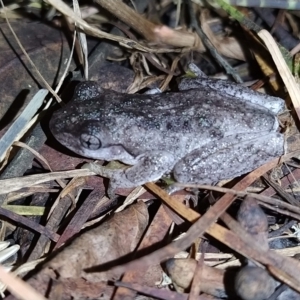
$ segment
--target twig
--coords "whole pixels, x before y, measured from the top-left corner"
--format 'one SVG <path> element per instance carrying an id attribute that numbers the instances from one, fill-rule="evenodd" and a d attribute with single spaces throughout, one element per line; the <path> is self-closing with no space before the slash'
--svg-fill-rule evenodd
<path id="1" fill-rule="evenodd" d="M 1 282 L 7 285 L 9 291 L 15 296 L 19 299 L 26 300 L 30 299 L 31 300 L 45 300 L 47 299 L 40 294 L 38 292 L 25 282 L 11 273 L 7 273 L 5 269 L 1 266 L 0 267 L 0 278 Z"/>
<path id="2" fill-rule="evenodd" d="M 189 14 L 191 19 L 191 25 L 196 31 L 199 36 L 211 54 L 219 64 L 219 65 L 225 69 L 226 73 L 231 75 L 235 80 L 236 82 L 241 83 L 243 82 L 241 78 L 234 70 L 226 60 L 222 58 L 222 57 L 215 48 L 210 41 L 200 26 L 199 26 L 195 16 L 195 14 L 191 0 L 187 0 L 189 10 Z"/>
<path id="3" fill-rule="evenodd" d="M 281 53 L 275 41 L 268 31 L 262 29 L 258 34 L 260 38 L 264 41 L 271 55 L 281 77 L 289 93 L 290 97 L 292 101 L 297 115 L 300 121 L 300 89 L 296 82 Z"/>
<path id="4" fill-rule="evenodd" d="M 198 44 L 199 50 L 204 51 L 204 47 L 199 44 L 194 34 L 188 32 L 178 31 L 172 29 L 166 26 L 161 25 L 157 25 L 153 23 L 141 16 L 141 15 L 119 0 L 110 1 L 104 0 L 96 0 L 94 1 L 103 7 L 118 18 L 143 36 L 148 40 L 151 41 L 159 42 L 179 47 L 195 47 L 195 44 Z"/>

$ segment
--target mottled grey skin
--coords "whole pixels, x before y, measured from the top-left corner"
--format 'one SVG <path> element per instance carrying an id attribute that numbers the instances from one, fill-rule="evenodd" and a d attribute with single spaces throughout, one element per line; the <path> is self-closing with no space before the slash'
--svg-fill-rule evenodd
<path id="1" fill-rule="evenodd" d="M 196 183 L 209 184 L 224 179 L 232 178 L 253 170 L 268 161 L 283 154 L 284 150 L 284 136 L 278 132 L 278 123 L 275 113 L 260 105 L 239 99 L 241 87 L 238 86 L 239 92 L 231 95 L 220 90 L 218 80 L 216 90 L 211 87 L 212 79 L 202 78 L 210 82 L 197 88 L 188 89 L 190 82 L 180 87 L 185 91 L 174 93 L 168 93 L 149 95 L 130 95 L 102 89 L 96 82 L 84 82 L 78 85 L 74 99 L 63 108 L 55 113 L 50 123 L 50 129 L 58 141 L 68 148 L 82 156 L 110 161 L 117 160 L 132 166 L 126 169 L 116 170 L 108 170 L 100 166 L 96 171 L 101 175 L 111 178 L 111 194 L 116 187 L 133 187 L 158 179 L 164 174 L 172 172 L 177 181 L 183 183 Z M 269 97 L 269 101 L 275 101 L 281 110 L 284 105 L 283 100 L 273 97 Z M 263 101 L 263 105 L 270 107 L 267 101 Z M 250 92 L 250 98 L 254 95 Z"/>

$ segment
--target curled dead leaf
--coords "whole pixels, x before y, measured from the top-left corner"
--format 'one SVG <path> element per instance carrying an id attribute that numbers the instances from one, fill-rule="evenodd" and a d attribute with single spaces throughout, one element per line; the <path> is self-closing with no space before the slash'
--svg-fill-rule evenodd
<path id="1" fill-rule="evenodd" d="M 76 296 L 85 295 L 83 299 L 88 299 L 89 290 L 94 295 L 95 291 L 90 290 L 90 284 L 94 283 L 98 286 L 103 286 L 102 294 L 108 296 L 100 299 L 109 299 L 109 295 L 112 291 L 111 287 L 107 286 L 107 281 L 120 278 L 121 274 L 115 271 L 110 271 L 106 269 L 100 272 L 98 266 L 108 263 L 114 265 L 113 261 L 117 260 L 134 251 L 138 244 L 148 223 L 148 211 L 145 202 L 138 202 L 138 203 L 121 212 L 114 215 L 108 220 L 100 225 L 81 234 L 73 242 L 66 246 L 42 267 L 41 271 L 35 276 L 28 281 L 44 295 L 49 288 L 51 280 L 55 283 L 51 286 L 49 299 L 55 299 L 55 287 L 59 286 L 63 286 L 64 294 Z M 87 271 L 89 269 L 97 267 L 97 271 Z M 80 285 L 72 284 L 78 282 L 78 279 L 81 283 Z M 68 299 L 67 296 L 60 299 Z"/>

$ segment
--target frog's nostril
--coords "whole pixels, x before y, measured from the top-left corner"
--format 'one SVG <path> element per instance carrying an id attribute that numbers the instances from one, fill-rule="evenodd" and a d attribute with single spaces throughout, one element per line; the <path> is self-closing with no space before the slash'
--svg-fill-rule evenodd
<path id="1" fill-rule="evenodd" d="M 86 133 L 82 133 L 84 134 L 81 134 L 80 139 L 82 146 L 90 150 L 96 150 L 100 148 L 101 147 L 101 143 L 100 139 L 99 139 L 95 136 Z"/>

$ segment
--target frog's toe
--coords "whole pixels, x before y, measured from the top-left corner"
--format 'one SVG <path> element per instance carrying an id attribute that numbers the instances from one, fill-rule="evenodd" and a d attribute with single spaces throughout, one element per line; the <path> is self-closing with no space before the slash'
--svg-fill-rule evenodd
<path id="1" fill-rule="evenodd" d="M 94 162 L 89 162 L 84 164 L 81 167 L 81 169 L 87 169 L 97 174 L 99 174 L 99 167 L 101 167 Z"/>
<path id="2" fill-rule="evenodd" d="M 168 194 L 170 195 L 178 191 L 183 189 L 184 188 L 180 186 L 175 184 L 172 184 L 170 185 L 165 189 Z"/>
<path id="3" fill-rule="evenodd" d="M 84 169 L 87 169 L 101 176 L 102 176 L 110 178 L 112 177 L 108 175 L 112 175 L 115 173 L 109 174 L 112 171 L 96 163 L 92 162 L 88 163 L 86 163 L 80 168 Z M 117 198 L 116 197 L 115 191 L 118 186 L 118 181 L 117 183 L 114 179 L 110 179 L 108 188 L 107 193 L 108 197 L 113 201 Z M 114 171 L 117 172 L 118 170 Z"/>
<path id="4" fill-rule="evenodd" d="M 110 200 L 112 201 L 116 200 L 116 196 L 117 197 L 115 192 L 116 190 L 116 188 L 112 181 L 110 179 L 109 185 L 107 190 L 107 194 Z"/>

